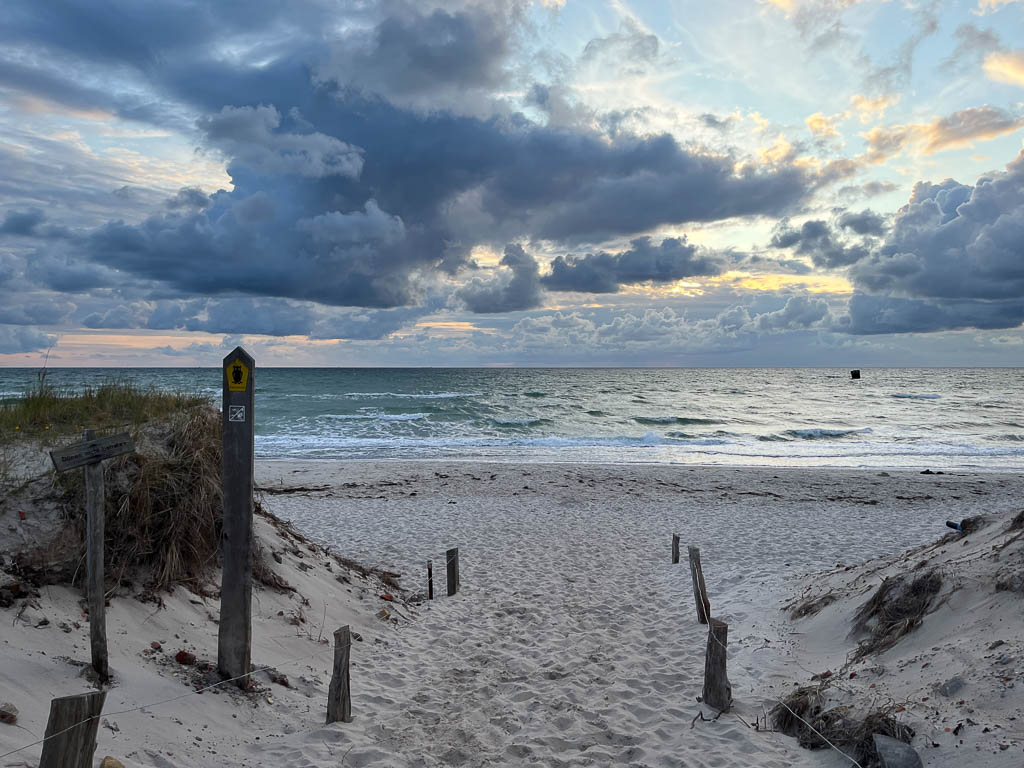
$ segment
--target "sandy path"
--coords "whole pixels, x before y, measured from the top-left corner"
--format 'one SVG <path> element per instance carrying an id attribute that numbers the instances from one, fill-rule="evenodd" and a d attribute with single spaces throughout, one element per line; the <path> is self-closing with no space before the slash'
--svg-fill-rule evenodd
<path id="1" fill-rule="evenodd" d="M 671 532 L 701 546 L 714 614 L 730 623 L 730 672 L 738 714 L 751 723 L 774 690 L 806 675 L 789 651 L 776 608 L 786 592 L 783 576 L 860 560 L 934 538 L 945 519 L 1013 505 L 1021 481 L 1003 475 L 935 476 L 858 472 L 531 465 L 262 463 L 257 469 L 259 483 L 321 487 L 310 494 L 272 496 L 270 507 L 314 536 L 354 556 L 401 569 L 407 588 L 421 586 L 426 558 L 434 558 L 437 593 L 443 592 L 443 551 L 460 546 L 463 590 L 458 598 L 435 600 L 385 648 L 368 649 L 354 660 L 355 723 L 291 735 L 252 751 L 264 763 L 285 766 L 452 765 L 849 766 L 839 755 L 804 752 L 789 739 L 749 729 L 733 714 L 690 730 L 701 688 L 705 632 L 695 621 L 688 570 L 668 563 Z"/>

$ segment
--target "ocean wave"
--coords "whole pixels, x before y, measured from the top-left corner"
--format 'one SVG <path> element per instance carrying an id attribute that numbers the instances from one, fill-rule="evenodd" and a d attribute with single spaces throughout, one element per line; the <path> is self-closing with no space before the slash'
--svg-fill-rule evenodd
<path id="1" fill-rule="evenodd" d="M 679 417 L 665 416 L 667 417 L 634 417 L 634 421 L 640 424 L 647 425 L 671 424 L 676 425 L 707 425 L 721 423 L 717 420 L 701 418 Z"/>
<path id="2" fill-rule="evenodd" d="M 381 421 L 408 421 L 424 419 L 429 417 L 430 413 L 401 413 L 397 414 L 322 414 L 320 418 L 340 420 L 358 420 Z"/>
<path id="3" fill-rule="evenodd" d="M 341 397 L 350 398 L 399 398 L 422 399 L 445 399 L 479 397 L 484 393 L 478 392 L 447 392 L 413 393 L 375 392 L 348 392 L 340 395 Z"/>
<path id="4" fill-rule="evenodd" d="M 845 437 L 849 435 L 858 434 L 868 434 L 872 433 L 872 428 L 852 429 L 836 429 L 814 428 L 809 428 L 805 429 L 795 429 L 785 430 L 782 434 L 794 438 L 805 440 L 814 440 Z"/>
<path id="5" fill-rule="evenodd" d="M 491 424 L 501 427 L 530 427 L 553 423 L 551 419 L 543 418 L 525 418 L 521 419 L 489 419 Z"/>
<path id="6" fill-rule="evenodd" d="M 595 417 L 603 417 L 609 415 L 603 411 L 599 410 L 588 410 L 585 414 Z"/>
<path id="7" fill-rule="evenodd" d="M 890 395 L 894 398 L 903 399 L 911 399 L 932 400 L 941 398 L 941 395 L 937 394 L 926 394 L 904 393 L 897 393 Z"/>

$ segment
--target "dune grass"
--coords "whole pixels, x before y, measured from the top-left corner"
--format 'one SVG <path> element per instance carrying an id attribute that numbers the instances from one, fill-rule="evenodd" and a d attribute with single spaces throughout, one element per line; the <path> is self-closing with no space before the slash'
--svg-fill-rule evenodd
<path id="1" fill-rule="evenodd" d="M 78 433 L 87 428 L 101 432 L 137 426 L 152 420 L 164 418 L 208 402 L 207 398 L 197 395 L 142 388 L 128 381 L 115 380 L 77 391 L 57 389 L 47 381 L 45 371 L 40 371 L 35 384 L 20 397 L 0 401 L 0 446 L 21 439 L 41 439 L 46 441 Z"/>

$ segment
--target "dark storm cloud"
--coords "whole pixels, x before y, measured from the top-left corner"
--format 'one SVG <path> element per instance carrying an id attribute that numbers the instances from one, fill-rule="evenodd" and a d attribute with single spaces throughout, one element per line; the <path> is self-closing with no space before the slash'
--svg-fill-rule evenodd
<path id="1" fill-rule="evenodd" d="M 0 235 L 7 235 L 30 236 L 34 235 L 38 226 L 46 219 L 42 209 L 31 209 L 26 211 L 9 211 L 5 214 L 4 219 L 0 226 Z"/>
<path id="2" fill-rule="evenodd" d="M 927 332 L 967 328 L 1012 328 L 1024 323 L 1024 152 L 1002 172 L 980 177 L 973 187 L 948 179 L 938 184 L 918 182 L 909 201 L 898 213 L 884 242 L 849 271 L 857 291 L 850 301 L 848 315 L 838 319 L 835 329 L 856 334 Z"/>
<path id="3" fill-rule="evenodd" d="M 1014 328 L 1024 322 L 1024 297 L 997 302 L 974 300 L 941 301 L 881 296 L 858 293 L 851 297 L 848 308 L 848 316 L 841 317 L 833 330 L 858 335 L 870 335 L 900 333 L 924 333 L 971 328 L 988 329 Z"/>
<path id="4" fill-rule="evenodd" d="M 867 292 L 891 294 L 930 299 L 943 299 L 1019 301 L 1024 294 L 1024 152 L 1002 172 L 980 178 L 973 187 L 948 180 L 940 184 L 917 183 L 909 203 L 901 209 L 885 242 L 874 254 L 851 271 L 851 277 L 857 287 Z"/>
<path id="5" fill-rule="evenodd" d="M 152 190 L 119 199 L 125 180 L 80 173 L 59 175 L 12 155 L 0 191 L 15 197 L 47 178 L 39 199 L 58 199 L 84 214 L 120 206 L 134 214 L 90 227 L 79 223 L 63 242 L 41 243 L 24 277 L 58 292 L 108 291 L 119 303 L 87 312 L 91 323 L 102 328 L 120 322 L 173 327 L 236 328 L 219 314 L 177 312 L 167 303 L 140 314 L 132 301 L 241 295 L 260 301 L 280 300 L 375 308 L 392 314 L 331 315 L 338 329 L 372 336 L 398 320 L 417 317 L 388 308 L 424 306 L 426 286 L 437 272 L 452 276 L 468 263 L 471 246 L 540 238 L 571 245 L 642 233 L 658 226 L 752 215 L 783 215 L 806 197 L 812 184 L 803 171 L 789 164 L 763 169 L 693 149 L 667 134 L 642 136 L 536 124 L 506 108 L 480 111 L 510 80 L 509 63 L 526 16 L 519 2 L 425 4 L 397 2 L 345 5 L 308 3 L 292 9 L 260 0 L 254 4 L 137 3 L 115 0 L 101 9 L 60 0 L 56 3 L 15 2 L 12 22 L 0 30 L 0 42 L 37 48 L 47 60 L 69 62 L 63 71 L 0 53 L 4 65 L 30 67 L 20 88 L 80 109 L 101 109 L 176 129 L 186 117 L 203 149 L 225 155 L 234 187 L 214 194 L 186 188 L 169 200 L 163 191 L 145 219 L 136 214 Z M 654 247 L 640 239 L 628 253 L 611 256 L 604 285 L 711 273 L 719 268 L 684 245 Z M 462 301 L 477 311 L 537 305 L 540 288 L 532 257 L 507 254 L 496 284 L 467 286 Z M 270 331 L 331 334 L 327 315 L 290 312 L 277 304 L 263 303 L 259 312 L 282 311 L 282 320 L 264 324 Z M 590 57 L 600 58 L 602 46 L 624 46 L 643 62 L 658 54 L 656 40 L 636 29 L 593 42 Z M 106 188 L 100 194 L 70 181 L 87 177 Z M 561 274 L 568 285 L 582 273 L 583 260 Z M 71 149 L 56 146 L 49 165 L 59 165 Z M 44 224 L 10 221 L 38 237 Z M 325 30 L 346 30 L 331 46 Z M 39 145 L 37 156 L 51 156 L 50 148 Z"/>
<path id="6" fill-rule="evenodd" d="M 887 228 L 884 217 L 868 209 L 858 212 L 845 212 L 838 218 L 838 223 L 841 228 L 850 230 L 860 235 L 883 235 Z"/>
<path id="7" fill-rule="evenodd" d="M 862 243 L 848 244 L 838 237 L 828 223 L 822 220 L 810 220 L 803 223 L 799 229 L 794 229 L 785 221 L 777 227 L 770 244 L 774 248 L 790 248 L 800 255 L 809 256 L 816 266 L 829 269 L 846 267 L 869 255 L 870 251 L 869 247 Z"/>
<path id="8" fill-rule="evenodd" d="M 679 238 L 666 238 L 655 247 L 650 237 L 640 237 L 631 242 L 632 248 L 618 253 L 599 252 L 580 256 L 557 257 L 551 262 L 551 272 L 540 280 L 549 290 L 594 293 L 615 293 L 622 285 L 648 282 L 659 283 L 671 282 L 691 276 L 720 274 L 723 268 L 722 261 Z"/>
<path id="9" fill-rule="evenodd" d="M 486 93 L 503 85 L 509 76 L 508 61 L 516 29 L 524 17 L 521 3 L 498 2 L 487 5 L 466 4 L 463 8 L 424 8 L 417 3 L 391 2 L 383 4 L 388 13 L 372 28 L 354 28 L 341 33 L 340 39 L 332 45 L 330 62 L 317 69 L 317 78 L 334 82 L 344 88 L 356 88 L 393 98 L 422 103 L 442 92 L 457 93 L 478 90 Z"/>
<path id="10" fill-rule="evenodd" d="M 58 337 L 43 332 L 33 327 L 18 325 L 0 325 L 0 354 L 22 353 L 40 351 L 53 345 Z"/>
<path id="11" fill-rule="evenodd" d="M 519 244 L 511 244 L 506 246 L 500 265 L 506 269 L 490 280 L 473 279 L 457 292 L 456 297 L 462 301 L 470 311 L 478 313 L 496 313 L 522 310 L 535 308 L 541 304 L 541 293 L 539 267 L 534 257 L 527 253 Z"/>
<path id="12" fill-rule="evenodd" d="M 208 207 L 211 198 L 198 188 L 182 188 L 172 197 L 167 200 L 166 204 L 168 209 L 175 211 L 185 209 L 193 209 L 198 210 Z"/>

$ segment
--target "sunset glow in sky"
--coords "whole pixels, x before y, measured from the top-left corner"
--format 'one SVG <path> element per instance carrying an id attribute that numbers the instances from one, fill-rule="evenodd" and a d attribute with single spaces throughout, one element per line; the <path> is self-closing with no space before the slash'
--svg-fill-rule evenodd
<path id="1" fill-rule="evenodd" d="M 1020 0 L 718 0 L 419 0 L 270 2 L 7 0 L 0 28 L 0 366 L 52 365 L 211 366 L 239 342 L 263 365 L 1024 365 L 1024 3 Z"/>

